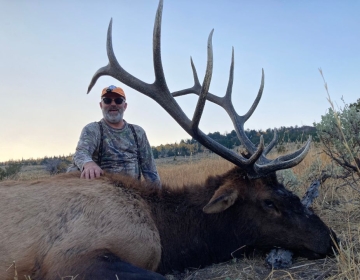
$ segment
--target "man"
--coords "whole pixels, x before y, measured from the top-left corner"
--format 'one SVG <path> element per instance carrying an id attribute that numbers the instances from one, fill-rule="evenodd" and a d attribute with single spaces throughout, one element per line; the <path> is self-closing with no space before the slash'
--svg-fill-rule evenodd
<path id="1" fill-rule="evenodd" d="M 102 109 L 103 119 L 99 122 L 94 122 L 87 125 L 83 128 L 73 159 L 76 166 L 81 172 L 81 178 L 90 179 L 98 178 L 104 172 L 103 170 L 113 173 L 123 173 L 140 179 L 140 171 L 145 179 L 161 188 L 160 180 L 153 157 L 150 145 L 145 132 L 140 126 L 128 124 L 123 118 L 124 113 L 127 107 L 125 92 L 119 87 L 112 85 L 103 89 L 101 95 L 100 108 Z"/>

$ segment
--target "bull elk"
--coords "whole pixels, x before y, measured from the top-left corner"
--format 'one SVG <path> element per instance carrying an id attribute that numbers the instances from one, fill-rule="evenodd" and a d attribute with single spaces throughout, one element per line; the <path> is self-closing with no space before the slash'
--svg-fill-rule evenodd
<path id="1" fill-rule="evenodd" d="M 201 267 L 230 259 L 235 251 L 239 254 L 255 249 L 268 250 L 277 246 L 291 250 L 302 257 L 321 258 L 332 253 L 334 234 L 314 212 L 301 204 L 300 199 L 277 181 L 275 171 L 292 167 L 303 160 L 309 150 L 311 138 L 298 151 L 270 160 L 266 156 L 276 143 L 276 132 L 272 141 L 265 147 L 262 137 L 257 148 L 244 133 L 244 125 L 256 108 L 263 92 L 264 82 L 264 73 L 262 73 L 261 85 L 256 99 L 248 112 L 243 117 L 236 113 L 231 101 L 234 61 L 233 53 L 227 91 L 224 97 L 219 97 L 208 92 L 212 74 L 212 57 L 211 32 L 208 41 L 208 54 L 206 74 L 201 86 L 194 65 L 191 61 L 195 83 L 193 87 L 171 93 L 165 81 L 160 52 L 161 19 L 163 4 L 160 0 L 156 16 L 153 39 L 155 82 L 147 85 L 124 70 L 116 60 L 112 46 L 112 25 L 110 21 L 107 38 L 107 49 L 109 64 L 96 72 L 89 86 L 88 93 L 101 75 L 109 75 L 153 99 L 169 113 L 187 133 L 206 147 L 237 166 L 222 175 L 210 176 L 203 185 L 193 185 L 174 190 L 165 184 L 160 191 L 147 183 L 117 174 L 107 174 L 96 180 L 78 180 L 79 174 L 67 174 L 30 182 L 2 182 L 0 190 L 0 279 L 14 279 L 14 269 L 10 267 L 14 260 L 18 277 L 28 275 L 33 279 L 59 279 L 70 275 L 81 279 L 165 279 L 162 275 L 174 271 L 181 271 L 188 267 Z M 206 99 L 220 106 L 229 114 L 241 143 L 248 151 L 248 156 L 244 156 L 222 146 L 208 137 L 198 127 Z M 200 95 L 192 120 L 188 119 L 173 97 L 191 93 Z"/>

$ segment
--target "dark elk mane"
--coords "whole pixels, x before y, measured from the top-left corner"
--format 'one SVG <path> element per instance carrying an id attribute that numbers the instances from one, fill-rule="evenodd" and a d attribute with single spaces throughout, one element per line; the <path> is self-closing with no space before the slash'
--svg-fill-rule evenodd
<path id="1" fill-rule="evenodd" d="M 245 192 L 239 200 L 242 204 L 254 186 L 244 170 L 238 167 L 234 167 L 222 175 L 213 175 L 208 177 L 204 183 L 184 185 L 180 188 L 175 188 L 165 183 L 161 190 L 147 182 L 143 182 L 117 174 L 107 174 L 104 179 L 114 186 L 126 189 L 134 195 L 134 199 L 145 199 L 151 207 L 157 227 L 160 233 L 162 249 L 161 261 L 157 271 L 163 274 L 175 271 L 181 271 L 189 267 L 200 267 L 228 260 L 229 256 L 240 257 L 246 252 L 250 252 L 254 249 L 251 245 L 258 234 L 250 227 L 251 223 L 245 222 L 254 218 L 248 211 L 226 211 L 216 214 L 205 214 L 203 209 L 211 199 L 212 195 L 223 185 L 227 182 L 235 182 Z M 286 192 L 290 196 L 294 196 L 282 186 L 278 184 L 276 174 L 269 174 L 263 181 L 268 185 Z M 233 226 L 235 221 L 243 221 L 244 225 L 241 233 Z M 223 231 L 228 231 L 225 237 Z M 240 246 L 243 246 L 242 250 L 238 250 Z M 196 238 L 198 242 L 193 243 Z M 293 197 L 298 200 L 298 196 Z M 246 207 L 246 203 L 242 206 Z"/>

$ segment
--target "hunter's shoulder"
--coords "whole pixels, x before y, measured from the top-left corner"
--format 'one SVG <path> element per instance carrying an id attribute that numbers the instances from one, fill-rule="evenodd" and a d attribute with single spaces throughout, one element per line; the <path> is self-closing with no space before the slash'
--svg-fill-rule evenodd
<path id="1" fill-rule="evenodd" d="M 84 126 L 83 131 L 83 132 L 92 133 L 90 132 L 98 133 L 99 131 L 99 122 L 91 122 Z"/>
<path id="2" fill-rule="evenodd" d="M 138 133 L 145 134 L 145 130 L 140 126 L 136 124 L 128 123 L 127 124 L 130 129 L 130 126 L 134 126 L 133 127 L 136 133 Z"/>

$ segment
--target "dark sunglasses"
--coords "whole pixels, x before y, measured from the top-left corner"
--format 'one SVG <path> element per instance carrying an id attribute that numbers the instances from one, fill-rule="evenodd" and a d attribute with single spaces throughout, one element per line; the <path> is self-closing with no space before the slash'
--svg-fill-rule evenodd
<path id="1" fill-rule="evenodd" d="M 108 97 L 104 97 L 102 100 L 104 103 L 108 105 L 112 103 L 113 100 L 117 105 L 118 105 L 122 104 L 124 101 L 124 99 L 119 97 L 118 98 L 114 98 L 114 99 Z"/>

